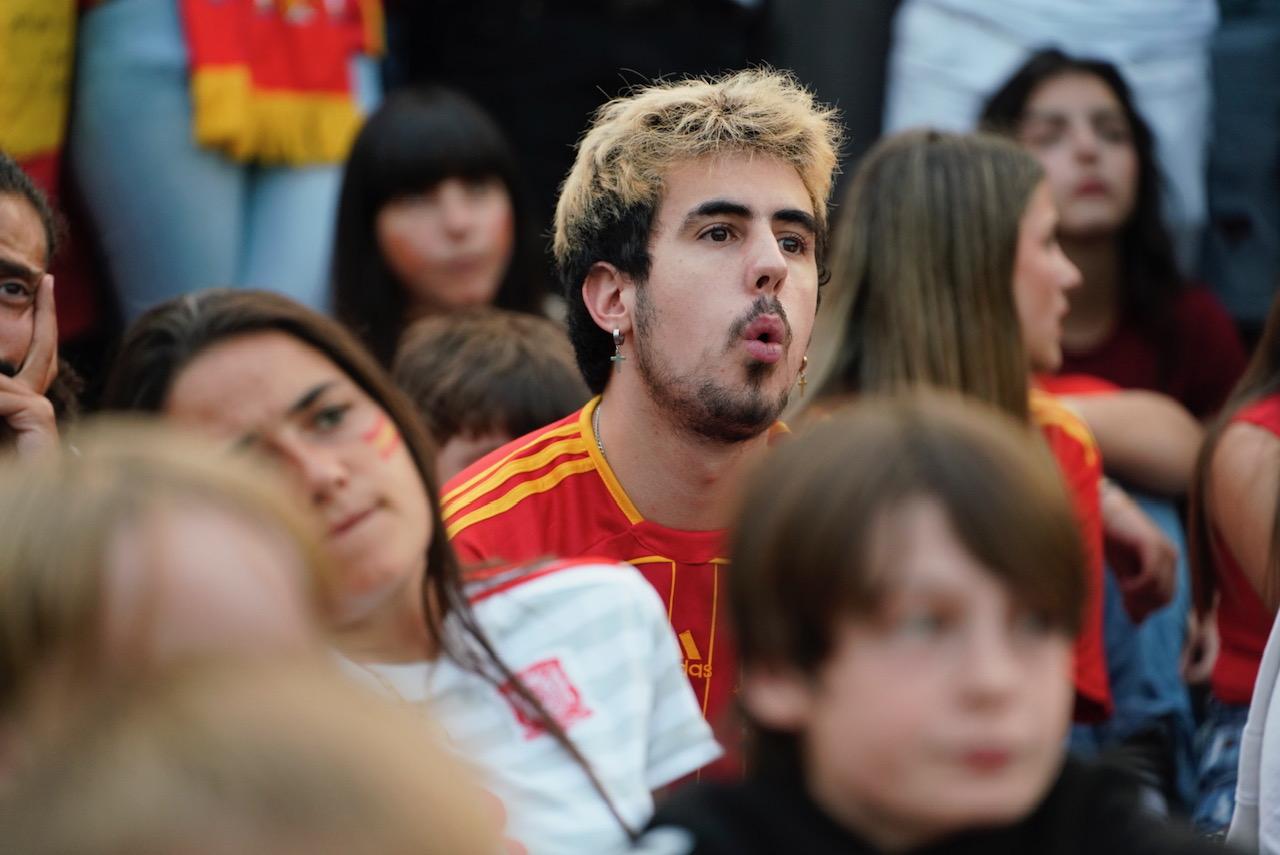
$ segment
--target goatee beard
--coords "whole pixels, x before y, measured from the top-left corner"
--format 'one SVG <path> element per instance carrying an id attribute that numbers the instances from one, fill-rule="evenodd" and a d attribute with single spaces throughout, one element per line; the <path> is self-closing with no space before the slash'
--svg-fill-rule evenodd
<path id="1" fill-rule="evenodd" d="M 652 306 L 641 293 L 636 308 L 636 336 L 635 353 L 638 371 L 653 401 L 666 412 L 671 420 L 689 434 L 717 444 L 735 444 L 754 439 L 773 425 L 786 407 L 790 389 L 785 389 L 771 401 L 764 393 L 764 383 L 782 364 L 753 361 L 744 367 L 745 381 L 741 388 L 730 387 L 711 379 L 700 379 L 695 375 L 677 376 L 666 363 L 646 346 L 651 331 L 656 324 Z M 731 327 L 732 333 L 726 346 L 726 359 L 739 342 L 741 331 L 758 315 L 771 312 L 785 319 L 785 313 L 775 300 L 761 298 L 746 315 Z M 790 330 L 788 325 L 787 338 L 789 344 Z"/>

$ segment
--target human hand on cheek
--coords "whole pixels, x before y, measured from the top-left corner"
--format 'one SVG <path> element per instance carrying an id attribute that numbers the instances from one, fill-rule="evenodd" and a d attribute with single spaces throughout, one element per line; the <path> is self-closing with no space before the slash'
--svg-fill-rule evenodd
<path id="1" fill-rule="evenodd" d="M 57 445 L 58 433 L 53 405 L 45 394 L 57 375 L 58 366 L 57 347 L 57 323 L 53 289 L 53 276 L 46 274 L 38 286 L 36 295 L 33 339 L 22 367 L 13 377 L 0 376 L 0 416 L 14 437 L 14 446 L 19 456 L 29 456 Z"/>

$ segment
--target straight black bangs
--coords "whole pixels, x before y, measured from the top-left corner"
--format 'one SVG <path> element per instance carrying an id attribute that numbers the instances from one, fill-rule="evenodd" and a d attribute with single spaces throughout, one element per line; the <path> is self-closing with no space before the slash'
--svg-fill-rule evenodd
<path id="1" fill-rule="evenodd" d="M 475 181 L 497 176 L 503 181 L 515 205 L 517 201 L 517 172 L 511 149 L 496 122 L 468 97 L 449 89 L 434 87 L 399 92 L 389 96 L 368 120 L 356 140 L 348 164 L 348 182 L 361 187 L 366 210 L 377 210 L 391 200 L 430 189 L 445 179 L 457 177 Z"/>

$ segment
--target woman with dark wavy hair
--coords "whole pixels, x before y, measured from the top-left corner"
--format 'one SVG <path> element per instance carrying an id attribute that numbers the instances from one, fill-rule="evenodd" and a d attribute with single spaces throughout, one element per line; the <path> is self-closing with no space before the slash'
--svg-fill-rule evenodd
<path id="1" fill-rule="evenodd" d="M 480 569 L 464 577 L 444 533 L 434 475 L 434 449 L 404 396 L 343 326 L 285 298 L 263 292 L 209 291 L 164 303 L 142 316 L 127 333 L 105 392 L 107 408 L 153 412 L 212 433 L 233 449 L 262 452 L 291 475 L 325 525 L 329 552 L 338 570 L 323 582 L 332 640 L 355 674 L 432 711 L 463 756 L 475 763 L 510 815 L 509 833 L 532 851 L 609 852 L 621 848 L 653 808 L 652 791 L 694 771 L 720 754 L 685 677 L 663 603 L 635 569 L 588 559 Z"/>
<path id="2" fill-rule="evenodd" d="M 1245 366 L 1245 354 L 1234 325 L 1216 297 L 1186 281 L 1177 268 L 1172 243 L 1161 214 L 1161 182 L 1151 130 L 1136 109 L 1129 88 L 1116 67 L 1105 61 L 1075 58 L 1055 49 L 1037 51 L 987 102 L 980 117 L 983 128 L 1013 137 L 1038 159 L 1046 171 L 1060 216 L 1058 236 L 1064 250 L 1083 275 L 1083 283 L 1070 297 L 1070 309 L 1064 321 L 1062 374 L 1090 374 L 1127 388 L 1145 388 L 1169 394 L 1200 419 L 1218 411 Z"/>

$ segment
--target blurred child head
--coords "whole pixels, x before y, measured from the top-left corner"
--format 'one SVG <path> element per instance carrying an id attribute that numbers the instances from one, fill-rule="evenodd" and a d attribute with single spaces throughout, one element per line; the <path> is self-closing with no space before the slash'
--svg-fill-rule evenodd
<path id="1" fill-rule="evenodd" d="M 437 461 L 438 481 L 442 484 L 476 459 L 505 443 L 567 415 L 585 404 L 590 395 L 576 365 L 573 350 L 562 328 L 547 319 L 503 310 L 489 309 L 421 320 L 408 329 L 396 356 L 392 376 L 413 402 L 440 449 Z"/>
<path id="2" fill-rule="evenodd" d="M 911 846 L 974 826 L 1005 824 L 1022 818 L 1046 793 L 1061 764 L 1072 707 L 1072 639 L 1079 626 L 1084 595 L 1083 554 L 1073 515 L 1053 460 L 1020 423 L 985 406 L 937 397 L 866 400 L 779 447 L 753 476 L 733 534 L 730 599 L 743 665 L 742 702 L 757 737 L 760 769 L 798 769 L 811 795 L 831 817 L 881 845 Z"/>
<path id="3" fill-rule="evenodd" d="M 478 305 L 494 305 L 528 312 L 540 312 L 544 288 L 533 237 L 524 223 L 523 198 L 514 157 L 497 124 L 477 105 L 461 93 L 437 86 L 391 94 L 368 120 L 355 142 L 345 170 L 339 208 L 333 272 L 336 315 L 360 336 L 385 365 L 390 363 L 400 333 L 413 318 Z"/>
<path id="4" fill-rule="evenodd" d="M 261 661 L 237 659 L 187 664 L 111 692 L 79 712 L 78 723 L 45 747 L 14 777 L 11 795 L 0 808 L 0 849 L 11 855 L 171 855 L 433 855 L 489 855 L 499 851 L 495 824 L 487 814 L 485 796 L 432 738 L 420 712 L 382 700 L 318 663 L 288 657 Z"/>
<path id="5" fill-rule="evenodd" d="M 327 568 L 312 521 L 272 481 L 200 443 L 139 422 L 95 425 L 72 439 L 73 451 L 11 466 L 0 483 L 0 712 L 8 714 L 37 694 L 49 694 L 55 703 L 62 694 L 178 659 L 232 649 L 259 650 L 304 648 L 314 642 L 312 588 Z"/>

